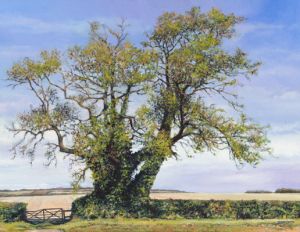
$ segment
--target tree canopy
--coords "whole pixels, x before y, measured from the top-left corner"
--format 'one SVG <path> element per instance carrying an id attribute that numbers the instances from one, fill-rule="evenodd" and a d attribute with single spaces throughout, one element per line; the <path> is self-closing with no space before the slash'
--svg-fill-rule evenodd
<path id="1" fill-rule="evenodd" d="M 20 114 L 10 130 L 17 134 L 22 134 L 23 138 L 14 147 L 14 152 L 33 157 L 39 146 L 46 147 L 45 153 L 50 161 L 62 153 L 69 155 L 73 162 L 84 163 L 84 168 L 76 171 L 75 179 L 80 182 L 87 170 L 91 170 L 95 188 L 94 193 L 96 197 L 121 202 L 147 197 L 162 164 L 169 158 L 180 156 L 176 147 L 185 146 L 189 152 L 198 153 L 205 151 L 215 152 L 219 150 L 227 150 L 232 159 L 240 163 L 256 164 L 269 149 L 264 127 L 249 120 L 243 111 L 243 107 L 238 101 L 235 91 L 243 78 L 251 78 L 257 71 L 260 62 L 251 62 L 242 50 L 228 51 L 224 48 L 224 41 L 233 38 L 235 26 L 244 19 L 231 14 L 226 15 L 215 8 L 204 14 L 196 7 L 182 14 L 174 13 L 165 13 L 159 17 L 153 29 L 140 45 L 131 43 L 127 36 L 125 24 L 121 24 L 113 29 L 97 23 L 91 23 L 88 43 L 83 46 L 75 46 L 62 53 L 56 50 L 50 51 L 42 51 L 39 59 L 26 58 L 22 61 L 14 64 L 8 72 L 8 78 L 13 86 L 26 86 L 37 100 L 37 104 L 24 113 Z M 56 142 L 46 140 L 48 132 L 56 136 Z M 231 116 L 225 108 L 229 107 L 236 114 Z"/>

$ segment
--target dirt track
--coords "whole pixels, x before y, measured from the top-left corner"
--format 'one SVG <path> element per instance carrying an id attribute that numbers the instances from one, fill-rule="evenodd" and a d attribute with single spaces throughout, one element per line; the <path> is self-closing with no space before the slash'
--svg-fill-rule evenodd
<path id="1" fill-rule="evenodd" d="M 242 193 L 220 194 L 216 194 L 194 193 L 152 193 L 150 198 L 157 199 L 180 199 L 203 200 L 212 200 L 210 199 L 219 200 L 272 200 L 295 201 L 300 201 L 300 194 L 246 194 Z M 8 197 L 4 197 L 0 198 L 0 201 L 5 202 L 24 202 L 28 204 L 27 209 L 30 210 L 35 210 L 45 208 L 59 208 L 70 209 L 72 202 L 77 198 L 84 195 L 52 195 L 50 196 L 28 196 Z"/>

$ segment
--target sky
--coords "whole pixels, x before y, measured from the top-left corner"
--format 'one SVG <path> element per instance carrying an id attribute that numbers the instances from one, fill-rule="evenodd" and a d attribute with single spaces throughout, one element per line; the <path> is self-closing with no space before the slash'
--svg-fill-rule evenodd
<path id="1" fill-rule="evenodd" d="M 300 1 L 292 0 L 253 0 L 249 1 L 239 0 L 150 0 L 51 0 L 1 0 L 0 11 L 0 189 L 67 187 L 71 184 L 71 173 L 68 160 L 60 157 L 57 165 L 45 166 L 46 161 L 42 153 L 36 156 L 32 165 L 25 156 L 13 159 L 9 149 L 15 140 L 6 128 L 18 114 L 29 108 L 33 100 L 29 92 L 18 89 L 13 90 L 7 86 L 6 73 L 13 63 L 25 57 L 36 57 L 40 50 L 56 48 L 62 50 L 76 44 L 84 44 L 88 38 L 89 21 L 97 21 L 112 26 L 124 19 L 130 24 L 128 31 L 133 42 L 138 43 L 144 38 L 144 33 L 151 30 L 157 17 L 166 11 L 184 12 L 194 6 L 199 6 L 204 12 L 213 7 L 219 8 L 226 13 L 232 13 L 245 17 L 246 21 L 236 27 L 236 38 L 225 44 L 226 49 L 241 48 L 254 60 L 263 62 L 258 74 L 238 90 L 240 100 L 245 106 L 246 113 L 256 122 L 270 126 L 268 133 L 273 151 L 272 155 L 265 157 L 257 167 L 247 166 L 237 167 L 225 152 L 216 156 L 206 153 L 194 154 L 193 158 L 182 157 L 177 160 L 171 159 L 164 164 L 154 184 L 154 188 L 173 189 L 196 192 L 244 192 L 248 190 L 274 190 L 281 187 L 300 188 L 300 123 Z M 92 181 L 88 178 L 82 185 L 91 186 Z"/>

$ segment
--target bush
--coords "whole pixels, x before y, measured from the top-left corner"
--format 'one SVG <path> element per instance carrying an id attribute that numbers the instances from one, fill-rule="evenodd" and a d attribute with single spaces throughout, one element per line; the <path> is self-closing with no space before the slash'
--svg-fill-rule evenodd
<path id="1" fill-rule="evenodd" d="M 282 188 L 278 189 L 274 192 L 277 193 L 300 193 L 300 189 L 295 189 L 285 188 Z"/>
<path id="2" fill-rule="evenodd" d="M 19 221 L 17 220 L 22 220 L 26 210 L 26 204 L 24 203 L 8 203 L 0 202 L 0 221 L 8 222 Z"/>
<path id="3" fill-rule="evenodd" d="M 262 190 L 249 190 L 244 193 L 253 193 L 257 194 L 262 193 L 262 194 L 267 193 L 272 193 L 272 191 Z"/>
<path id="4" fill-rule="evenodd" d="M 234 201 L 212 200 L 208 201 L 196 200 L 152 200 L 135 205 L 131 205 L 127 207 L 118 207 L 95 200 L 91 197 L 84 197 L 73 202 L 72 208 L 73 214 L 84 218 L 113 217 L 118 216 L 140 218 L 140 217 L 157 218 L 176 218 L 197 219 L 204 218 L 237 219 L 262 219 L 285 218 L 300 218 L 300 202 L 266 201 L 259 201 L 255 200 L 247 201 Z"/>
<path id="5" fill-rule="evenodd" d="M 73 215 L 75 215 L 83 217 L 87 219 L 104 218 L 113 218 L 118 215 L 119 216 L 126 216 L 126 211 L 124 211 L 122 207 L 119 207 L 112 203 L 107 201 L 97 199 L 92 196 L 94 195 L 86 195 L 86 196 L 76 199 L 72 204 L 72 211 Z"/>

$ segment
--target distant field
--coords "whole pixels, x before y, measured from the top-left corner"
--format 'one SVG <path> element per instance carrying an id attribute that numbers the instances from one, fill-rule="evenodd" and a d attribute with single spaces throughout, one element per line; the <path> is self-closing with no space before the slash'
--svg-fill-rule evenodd
<path id="1" fill-rule="evenodd" d="M 6 197 L 25 196 L 43 196 L 48 195 L 46 196 L 53 195 L 67 195 L 74 194 L 74 190 L 70 188 L 53 188 L 51 189 L 31 189 L 11 190 L 0 190 L 0 197 Z M 184 193 L 184 191 L 172 190 L 154 189 L 150 192 L 157 193 Z M 76 191 L 77 192 L 75 193 L 80 195 L 85 194 L 91 193 L 93 189 L 91 188 L 82 188 Z"/>
<path id="2" fill-rule="evenodd" d="M 7 197 L 0 197 L 0 202 L 23 202 L 28 204 L 27 206 L 27 210 L 36 210 L 46 208 L 57 208 L 70 209 L 71 207 L 72 202 L 77 198 L 82 196 L 84 195 L 52 195 L 48 196 L 27 196 Z"/>
<path id="3" fill-rule="evenodd" d="M 151 199 L 179 199 L 202 200 L 212 200 L 210 199 L 219 200 L 270 200 L 293 201 L 300 201 L 300 194 L 282 194 L 276 193 L 262 194 L 228 193 L 218 194 L 196 193 L 184 193 L 174 192 L 170 193 L 164 192 L 159 192 L 155 193 L 151 193 Z M 79 197 L 84 196 L 84 194 L 66 194 L 62 195 L 57 195 L 35 196 L 26 196 L 4 197 L 0 197 L 0 201 L 5 202 L 24 202 L 28 204 L 28 210 L 35 210 L 43 208 L 59 208 L 70 209 L 71 207 L 72 201 Z"/>
<path id="4" fill-rule="evenodd" d="M 300 201 L 300 193 L 153 193 L 152 195 L 151 193 L 151 198 L 156 199 L 180 199 L 201 200 L 212 200 L 210 199 L 219 200 L 269 200 L 290 201 Z"/>
<path id="5" fill-rule="evenodd" d="M 0 190 L 0 197 L 7 197 L 26 196 L 43 196 L 48 195 L 46 196 L 55 195 L 69 195 L 73 193 L 73 190 L 69 188 L 54 188 L 52 189 L 33 189 L 13 190 Z M 82 188 L 77 191 L 76 194 L 84 195 L 89 193 L 93 190 L 90 188 Z"/>

